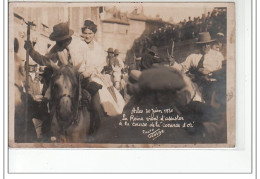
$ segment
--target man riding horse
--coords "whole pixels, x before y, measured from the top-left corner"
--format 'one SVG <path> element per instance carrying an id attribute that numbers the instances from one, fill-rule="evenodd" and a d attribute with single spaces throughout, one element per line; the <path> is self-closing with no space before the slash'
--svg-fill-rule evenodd
<path id="1" fill-rule="evenodd" d="M 213 72 L 221 69 L 222 67 L 222 63 L 224 59 L 223 55 L 218 51 L 212 50 L 211 47 L 211 43 L 215 41 L 216 40 L 211 39 L 209 32 L 203 32 L 199 34 L 198 42 L 195 43 L 200 46 L 200 52 L 196 54 L 192 54 L 187 57 L 186 61 L 180 64 L 174 64 L 178 67 L 181 66 L 180 69 L 185 73 L 187 73 L 198 86 L 198 90 L 201 90 L 202 95 L 205 102 L 208 103 L 210 100 L 212 92 L 211 87 L 211 79 L 209 78 L 212 73 Z"/>

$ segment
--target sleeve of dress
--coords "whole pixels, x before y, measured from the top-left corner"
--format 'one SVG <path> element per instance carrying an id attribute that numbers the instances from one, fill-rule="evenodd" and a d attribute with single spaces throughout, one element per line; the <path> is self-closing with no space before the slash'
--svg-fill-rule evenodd
<path id="1" fill-rule="evenodd" d="M 74 66 L 76 66 L 81 63 L 83 62 L 84 56 L 84 44 L 82 40 L 78 38 L 73 36 L 73 39 L 71 43 L 68 47 L 71 58 L 71 61 Z"/>
<path id="2" fill-rule="evenodd" d="M 102 69 L 103 71 L 104 66 L 106 66 L 106 54 L 104 50 L 100 47 L 99 52 L 98 51 L 99 55 L 98 59 L 102 60 L 101 61 L 100 64 L 96 67 L 97 73 L 101 73 Z"/>

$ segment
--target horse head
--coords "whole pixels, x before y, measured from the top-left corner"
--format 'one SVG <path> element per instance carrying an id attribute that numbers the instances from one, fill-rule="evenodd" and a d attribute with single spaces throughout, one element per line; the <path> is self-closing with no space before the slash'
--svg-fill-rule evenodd
<path id="1" fill-rule="evenodd" d="M 79 91 L 79 75 L 77 71 L 78 71 L 78 67 L 74 67 L 71 65 L 67 65 L 59 68 L 55 67 L 54 70 L 54 74 L 51 81 L 51 94 L 52 104 L 55 106 L 57 119 L 59 124 L 64 127 L 68 127 L 77 118 L 76 113 L 78 107 Z"/>

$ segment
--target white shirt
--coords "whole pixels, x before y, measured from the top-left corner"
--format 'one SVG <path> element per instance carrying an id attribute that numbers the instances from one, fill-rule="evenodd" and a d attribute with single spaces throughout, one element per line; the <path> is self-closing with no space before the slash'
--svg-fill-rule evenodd
<path id="1" fill-rule="evenodd" d="M 93 41 L 93 47 L 81 39 L 79 38 L 73 38 L 72 42 L 71 43 L 68 47 L 70 51 L 71 59 L 72 62 L 74 66 L 80 65 L 79 72 L 83 72 L 84 76 L 88 76 L 94 73 L 100 73 L 106 64 L 106 54 L 102 47 L 95 41 Z"/>
<path id="2" fill-rule="evenodd" d="M 211 72 L 218 70 L 222 68 L 222 62 L 224 59 L 223 55 L 219 52 L 211 49 L 204 57 L 203 66 L 203 68 L 207 69 L 210 73 Z M 191 67 L 197 67 L 199 63 L 199 62 L 203 55 L 201 54 L 192 54 L 187 57 L 186 61 L 180 64 L 182 67 L 182 71 L 187 72 L 190 68 Z"/>

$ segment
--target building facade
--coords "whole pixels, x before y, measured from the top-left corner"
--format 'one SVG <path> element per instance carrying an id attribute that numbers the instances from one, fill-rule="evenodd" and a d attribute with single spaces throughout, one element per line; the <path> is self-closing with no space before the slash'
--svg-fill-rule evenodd
<path id="1" fill-rule="evenodd" d="M 55 42 L 49 40 L 49 36 L 52 31 L 53 26 L 61 22 L 69 22 L 70 27 L 74 32 L 74 36 L 80 36 L 82 27 L 86 19 L 90 19 L 96 23 L 98 27 L 96 35 L 96 41 L 100 43 L 106 51 L 110 47 L 117 49 L 121 52 L 120 56 L 124 61 L 128 50 L 132 48 L 136 39 L 147 33 L 151 33 L 155 29 L 161 26 L 165 23 L 159 18 L 154 18 L 154 19 L 146 17 L 142 12 L 137 13 L 136 9 L 130 13 L 123 13 L 115 7 L 108 9 L 105 7 L 100 6 L 94 7 L 81 7 L 69 5 L 64 5 L 54 4 L 53 6 L 43 7 L 36 6 L 34 7 L 21 7 L 23 6 L 17 2 L 17 7 L 11 8 L 13 10 L 14 18 L 13 24 L 9 25 L 13 27 L 14 38 L 18 39 L 20 46 L 23 47 L 24 41 L 27 37 L 26 32 L 27 27 L 23 20 L 28 21 L 32 21 L 37 25 L 31 28 L 31 39 L 35 44 L 35 49 L 44 55 L 47 51 L 48 47 Z M 24 57 L 26 52 L 23 48 L 20 48 L 19 51 L 19 56 Z"/>

